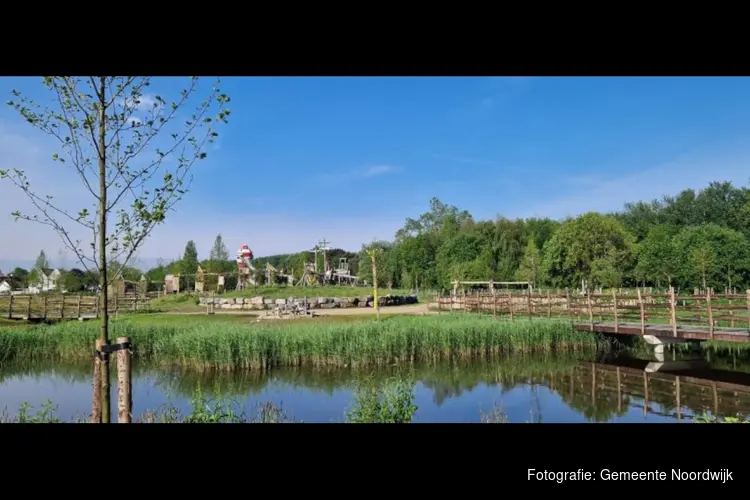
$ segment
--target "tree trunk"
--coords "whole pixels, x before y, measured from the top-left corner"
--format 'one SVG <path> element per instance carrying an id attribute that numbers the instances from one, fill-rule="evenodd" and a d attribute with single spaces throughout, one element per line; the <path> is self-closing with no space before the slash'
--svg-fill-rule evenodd
<path id="1" fill-rule="evenodd" d="M 701 274 L 702 274 L 702 283 L 704 291 L 707 287 L 706 273 L 704 269 Z"/>
<path id="2" fill-rule="evenodd" d="M 99 182 L 99 209 L 98 234 L 101 299 L 102 303 L 101 310 L 101 321 L 99 338 L 103 346 L 109 345 L 108 315 L 108 298 L 107 253 L 106 248 L 107 238 L 106 234 L 107 226 L 107 199 L 106 164 L 106 97 L 105 93 L 106 77 L 100 76 L 100 88 L 98 97 L 99 103 L 98 158 Z M 101 364 L 102 423 L 110 423 L 111 407 L 110 389 L 109 385 L 110 373 L 109 354 L 104 354 Z"/>

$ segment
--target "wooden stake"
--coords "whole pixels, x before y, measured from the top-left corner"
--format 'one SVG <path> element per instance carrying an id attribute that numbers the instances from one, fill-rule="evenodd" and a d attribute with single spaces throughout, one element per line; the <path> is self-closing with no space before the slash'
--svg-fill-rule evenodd
<path id="1" fill-rule="evenodd" d="M 712 308 L 711 301 L 711 288 L 709 287 L 706 291 L 707 315 L 708 313 L 709 329 L 710 339 L 713 340 L 714 334 L 714 325 Z"/>
<path id="2" fill-rule="evenodd" d="M 622 403 L 621 384 L 621 380 L 620 367 L 616 367 L 617 382 L 617 386 L 618 408 L 618 412 L 619 414 L 622 410 L 621 409 Z"/>
<path id="3" fill-rule="evenodd" d="M 42 313 L 43 319 L 47 319 L 48 314 L 47 307 L 47 297 L 45 294 L 42 298 Z"/>
<path id="4" fill-rule="evenodd" d="M 132 419 L 132 382 L 131 377 L 132 371 L 129 346 L 130 339 L 127 337 L 117 337 L 117 343 L 123 345 L 128 345 L 128 348 L 120 349 L 117 353 L 118 392 L 118 423 L 131 423 Z"/>
<path id="5" fill-rule="evenodd" d="M 492 299 L 493 313 L 493 317 L 497 317 L 497 299 L 494 286 L 493 287 L 492 282 L 490 285 L 491 289 Z M 750 296 L 750 290 L 749 293 L 749 298 Z"/>
<path id="6" fill-rule="evenodd" d="M 95 343 L 96 352 L 94 362 L 92 411 L 91 418 L 92 423 L 101 423 L 102 415 L 102 386 L 101 361 L 98 355 L 102 348 L 103 344 L 101 340 L 97 339 Z"/>
<path id="7" fill-rule="evenodd" d="M 529 318 L 529 320 L 531 320 L 533 315 L 532 309 L 531 294 L 531 289 L 527 290 L 527 306 Z"/>
<path id="8" fill-rule="evenodd" d="M 675 292 L 674 287 L 670 286 L 669 290 L 670 312 L 670 323 L 672 327 L 673 336 L 676 337 L 677 335 L 676 309 L 676 303 Z"/>
<path id="9" fill-rule="evenodd" d="M 617 299 L 616 290 L 614 289 L 612 290 L 613 300 L 613 304 L 614 326 L 614 331 L 615 333 L 619 333 L 618 321 Z M 619 370 L 618 372 L 618 377 L 619 375 Z"/>
<path id="10" fill-rule="evenodd" d="M 509 311 L 510 319 L 512 322 L 514 318 L 513 303 L 512 294 L 509 290 L 508 293 L 509 307 Z"/>
<path id="11" fill-rule="evenodd" d="M 641 291 L 640 286 L 637 290 L 637 294 L 640 311 L 640 313 L 641 335 L 645 335 L 645 309 Z"/>
<path id="12" fill-rule="evenodd" d="M 83 298 L 81 293 L 78 297 L 77 308 L 77 318 L 81 318 L 81 314 L 82 298 Z"/>
<path id="13" fill-rule="evenodd" d="M 13 309 L 14 299 L 14 295 L 11 294 L 9 298 L 9 302 L 8 319 L 12 319 Z"/>
<path id="14" fill-rule="evenodd" d="M 747 291 L 746 289 L 747 302 L 748 322 L 748 329 L 750 329 L 750 289 L 748 289 Z"/>
<path id="15" fill-rule="evenodd" d="M 547 306 L 548 304 L 547 312 L 547 316 L 549 320 L 552 316 L 552 300 L 551 296 L 549 292 L 548 291 L 546 295 L 547 297 Z"/>
<path id="16" fill-rule="evenodd" d="M 64 314 L 65 308 L 65 295 L 61 295 L 61 301 L 60 318 L 63 319 L 65 318 Z"/>
<path id="17" fill-rule="evenodd" d="M 680 378 L 678 375 L 675 379 L 676 402 L 676 406 L 677 416 L 678 420 L 681 420 L 681 405 L 680 382 Z"/>
<path id="18" fill-rule="evenodd" d="M 586 291 L 587 297 L 588 309 L 589 313 L 590 329 L 592 331 L 594 331 L 593 307 L 593 306 L 591 297 L 589 289 Z"/>
<path id="19" fill-rule="evenodd" d="M 28 296 L 27 311 L 27 319 L 29 320 L 31 319 L 32 309 L 32 296 L 30 295 Z"/>
<path id="20" fill-rule="evenodd" d="M 565 292 L 566 296 L 566 304 L 567 306 L 570 319 L 573 321 L 573 314 L 572 303 L 570 295 L 569 290 L 567 287 Z"/>

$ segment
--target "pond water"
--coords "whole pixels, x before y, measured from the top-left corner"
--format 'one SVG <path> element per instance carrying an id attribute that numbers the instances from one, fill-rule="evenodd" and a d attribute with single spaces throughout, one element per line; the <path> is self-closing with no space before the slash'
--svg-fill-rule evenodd
<path id="1" fill-rule="evenodd" d="M 416 422 L 481 422 L 483 415 L 499 410 L 512 422 L 692 422 L 691 416 L 706 413 L 731 416 L 750 411 L 750 362 L 714 356 L 696 377 L 686 378 L 687 372 L 681 372 L 679 401 L 667 367 L 655 374 L 644 374 L 647 360 L 624 357 L 602 359 L 586 355 L 567 356 L 549 354 L 542 356 L 518 356 L 488 360 L 459 361 L 414 366 L 409 373 L 415 382 Z M 295 422 L 342 422 L 353 403 L 356 379 L 364 376 L 381 381 L 396 374 L 395 369 L 373 370 L 365 374 L 348 370 L 277 369 L 267 373 L 225 373 L 213 374 L 158 370 L 135 362 L 133 374 L 134 416 L 169 405 L 190 414 L 190 399 L 198 387 L 208 398 L 220 395 L 233 401 L 248 413 L 254 413 L 260 404 L 270 402 L 282 407 Z M 0 366 L 0 408 L 14 415 L 25 401 L 37 408 L 50 399 L 56 408 L 56 417 L 71 420 L 90 412 L 92 366 L 88 364 L 61 364 L 54 366 L 23 365 L 15 363 Z M 734 371 L 731 387 L 722 382 L 712 385 L 711 380 L 726 380 L 726 369 Z M 112 381 L 113 403 L 116 399 L 116 381 Z"/>

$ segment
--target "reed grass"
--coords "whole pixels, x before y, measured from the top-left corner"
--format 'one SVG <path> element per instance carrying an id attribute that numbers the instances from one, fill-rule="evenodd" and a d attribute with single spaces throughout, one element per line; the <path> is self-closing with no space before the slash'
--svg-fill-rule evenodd
<path id="1" fill-rule="evenodd" d="M 465 358 L 503 353 L 562 350 L 580 350 L 595 347 L 600 338 L 588 332 L 576 332 L 569 323 L 536 320 L 532 321 L 502 322 L 484 317 L 456 316 L 395 317 L 381 320 L 346 324 L 311 323 L 301 324 L 252 323 L 244 324 L 200 324 L 187 321 L 183 324 L 150 324 L 142 322 L 119 321 L 114 324 L 112 336 L 131 337 L 136 357 L 158 366 L 174 366 L 202 370 L 261 370 L 279 366 L 380 366 L 400 362 L 436 361 L 447 358 Z M 91 359 L 98 327 L 96 323 L 65 322 L 60 324 L 22 329 L 0 328 L 0 362 L 17 360 L 48 361 Z"/>

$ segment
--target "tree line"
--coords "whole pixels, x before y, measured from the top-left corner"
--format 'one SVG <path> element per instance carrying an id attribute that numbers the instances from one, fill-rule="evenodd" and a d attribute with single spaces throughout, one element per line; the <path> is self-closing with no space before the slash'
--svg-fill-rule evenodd
<path id="1" fill-rule="evenodd" d="M 378 285 L 382 287 L 448 289 L 452 280 L 531 281 L 537 286 L 578 288 L 584 282 L 591 286 L 613 287 L 642 286 L 696 288 L 750 288 L 750 187 L 735 187 L 731 182 L 713 182 L 701 190 L 686 189 L 675 196 L 665 196 L 657 200 L 628 203 L 619 211 L 612 213 L 591 212 L 562 220 L 543 218 L 477 220 L 467 211 L 432 198 L 427 211 L 416 218 L 408 218 L 391 241 L 377 241 L 366 244 L 357 253 L 335 248 L 327 253 L 334 268 L 342 256 L 348 260 L 351 271 L 365 281 L 372 282 L 371 261 L 366 249 L 379 248 Z M 158 265 L 144 273 L 152 283 L 162 283 L 167 273 L 194 277 L 199 266 L 208 273 L 226 273 L 229 287 L 236 264 L 219 234 L 206 258 L 200 261 L 194 240 L 189 241 L 181 258 Z M 311 251 L 255 258 L 258 284 L 265 283 L 265 263 L 301 276 L 305 263 L 314 261 Z M 65 273 L 66 289 L 80 289 L 99 280 L 96 276 L 74 269 Z M 122 276 L 134 281 L 140 278 L 141 271 L 133 267 L 125 267 Z M 49 267 L 45 257 L 38 261 L 39 266 Z"/>

